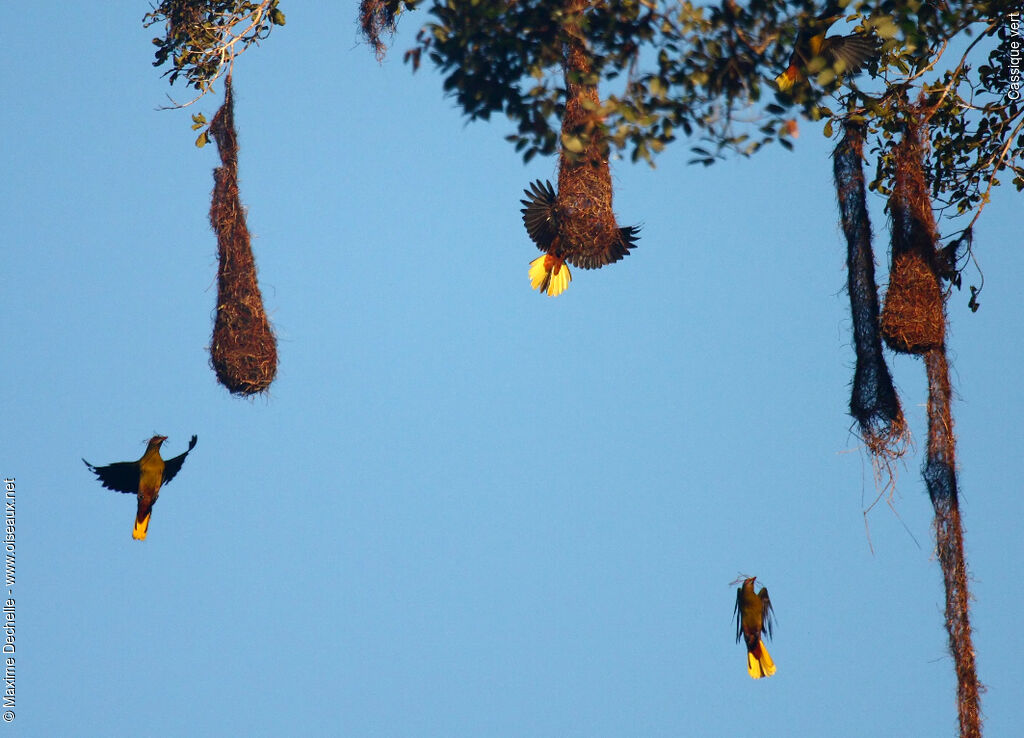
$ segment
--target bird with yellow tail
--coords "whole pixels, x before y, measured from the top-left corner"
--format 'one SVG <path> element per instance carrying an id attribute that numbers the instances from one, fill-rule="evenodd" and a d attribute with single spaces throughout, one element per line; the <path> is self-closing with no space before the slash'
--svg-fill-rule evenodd
<path id="1" fill-rule="evenodd" d="M 525 207 L 521 210 L 524 224 L 531 239 L 544 254 L 530 263 L 529 274 L 532 288 L 551 297 L 559 296 L 568 286 L 572 279 L 568 264 L 585 269 L 595 269 L 620 260 L 630 252 L 638 240 L 639 226 L 607 227 L 600 217 L 590 222 L 586 213 L 565 212 L 559 202 L 551 183 L 537 180 L 524 192 L 528 198 L 520 201 Z"/>
<path id="2" fill-rule="evenodd" d="M 738 588 L 734 611 L 737 626 L 736 641 L 743 637 L 746 645 L 748 672 L 752 678 L 756 679 L 773 675 L 777 670 L 762 640 L 762 633 L 766 633 L 770 638 L 772 634 L 773 612 L 771 602 L 766 588 L 762 587 L 760 592 L 755 593 L 754 584 L 757 577 L 748 577 L 743 579 L 742 587 Z"/>
<path id="3" fill-rule="evenodd" d="M 879 42 L 875 37 L 855 33 L 844 36 L 837 35 L 826 36 L 828 29 L 844 15 L 838 2 L 829 2 L 824 11 L 799 32 L 786 70 L 774 80 L 780 91 L 789 92 L 799 83 L 805 83 L 808 75 L 832 68 L 836 73 L 854 73 L 868 60 L 878 54 Z"/>
<path id="4" fill-rule="evenodd" d="M 132 536 L 137 540 L 145 540 L 153 507 L 158 497 L 161 487 L 172 480 L 180 470 L 187 455 L 197 444 L 197 435 L 192 436 L 187 450 L 180 455 L 165 461 L 160 457 L 160 448 L 167 437 L 155 434 L 149 441 L 146 451 L 138 461 L 130 462 L 118 462 L 105 466 L 95 467 L 84 459 L 84 463 L 99 479 L 104 487 L 115 491 L 137 495 L 138 505 L 136 518 Z"/>

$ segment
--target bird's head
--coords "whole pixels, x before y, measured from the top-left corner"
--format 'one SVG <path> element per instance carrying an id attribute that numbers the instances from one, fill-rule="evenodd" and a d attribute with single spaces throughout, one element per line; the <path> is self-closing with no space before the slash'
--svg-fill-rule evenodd
<path id="1" fill-rule="evenodd" d="M 167 436 L 155 435 L 149 440 L 148 446 L 149 449 L 155 448 L 159 449 L 163 442 L 167 440 Z"/>
<path id="2" fill-rule="evenodd" d="M 756 576 L 751 576 L 744 574 L 739 574 L 737 578 L 733 580 L 730 584 L 730 586 L 734 586 L 738 584 L 741 584 L 745 586 L 749 584 L 752 588 L 753 583 L 756 579 Z"/>

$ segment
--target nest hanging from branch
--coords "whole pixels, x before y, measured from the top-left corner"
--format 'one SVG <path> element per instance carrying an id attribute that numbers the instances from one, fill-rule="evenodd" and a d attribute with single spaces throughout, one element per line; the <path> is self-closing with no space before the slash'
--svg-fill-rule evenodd
<path id="1" fill-rule="evenodd" d="M 970 621 L 970 597 L 959 502 L 950 374 L 945 342 L 945 295 L 940 287 L 941 259 L 934 215 L 925 179 L 923 132 L 919 119 L 911 118 L 894 153 L 896 170 L 895 185 L 889 202 L 892 236 L 892 259 L 890 282 L 881 319 L 883 335 L 894 350 L 923 356 L 928 382 L 928 441 L 922 473 L 935 513 L 936 551 L 943 574 L 945 593 L 945 622 L 958 681 L 958 707 L 961 736 L 981 736 L 980 692 L 984 689 L 978 680 Z"/>
<path id="2" fill-rule="evenodd" d="M 906 449 L 909 433 L 892 377 L 884 357 L 879 327 L 879 308 L 870 225 L 866 204 L 866 192 L 862 161 L 863 155 L 864 128 L 862 124 L 848 122 L 845 126 L 844 135 L 834 151 L 834 175 L 843 228 L 847 241 L 848 292 L 850 296 L 856 364 L 849 410 L 859 425 L 861 437 L 870 452 L 878 459 L 889 460 L 902 456 Z"/>
<path id="3" fill-rule="evenodd" d="M 396 15 L 398 8 L 398 3 L 393 0 L 361 0 L 359 10 L 359 21 L 362 32 L 367 41 L 373 48 L 378 61 L 382 61 L 388 48 L 382 37 L 386 34 L 394 34 L 396 27 Z"/>
<path id="4" fill-rule="evenodd" d="M 639 227 L 619 227 L 612 208 L 612 184 L 608 159 L 608 146 L 597 83 L 589 50 L 578 20 L 591 4 L 588 0 L 567 0 L 566 12 L 577 19 L 565 24 L 564 65 L 566 104 L 561 125 L 561 139 L 557 196 L 549 183 L 536 182 L 526 191 L 527 199 L 522 201 L 524 223 L 531 238 L 546 255 L 531 262 L 530 274 L 532 286 L 551 297 L 560 294 L 572 280 L 565 262 L 584 269 L 595 269 L 622 259 L 636 244 Z"/>
<path id="5" fill-rule="evenodd" d="M 210 132 L 216 143 L 223 164 L 214 170 L 215 183 L 210 212 L 211 225 L 217 236 L 219 258 L 217 308 L 210 352 L 212 366 L 220 383 L 232 393 L 246 396 L 267 390 L 276 375 L 277 361 L 276 339 L 268 321 L 257 279 L 256 268 L 243 208 L 238 194 L 238 146 L 233 117 L 233 99 L 230 75 L 225 78 L 225 100 L 210 124 Z"/>
<path id="6" fill-rule="evenodd" d="M 891 220 L 891 255 L 890 280 L 881 317 L 882 334 L 890 348 L 897 352 L 920 355 L 943 344 L 945 327 L 944 300 L 937 269 L 937 251 L 938 235 L 924 174 L 923 150 L 919 128 L 916 122 L 911 122 L 894 152 L 896 167 L 895 185 L 889 201 Z"/>
<path id="7" fill-rule="evenodd" d="M 563 219 L 563 237 L 570 242 L 582 244 L 601 244 L 602 248 L 581 256 L 579 266 L 586 268 L 603 265 L 597 263 L 600 253 L 621 244 L 620 234 L 612 208 L 612 186 L 607 147 L 600 115 L 600 100 L 596 82 L 592 78 L 591 64 L 583 38 L 573 38 L 566 45 L 565 77 L 567 100 L 562 122 L 562 145 L 559 158 L 558 192 Z M 586 143 L 583 151 L 574 152 L 567 147 L 578 141 Z M 578 32 L 578 26 L 571 29 Z"/>

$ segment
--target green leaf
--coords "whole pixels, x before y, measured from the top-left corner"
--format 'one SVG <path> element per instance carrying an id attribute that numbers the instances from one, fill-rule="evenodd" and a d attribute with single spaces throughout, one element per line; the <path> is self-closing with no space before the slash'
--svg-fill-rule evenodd
<path id="1" fill-rule="evenodd" d="M 205 146 L 209 141 L 208 129 L 201 133 L 195 142 L 196 147 L 201 148 Z"/>
<path id="2" fill-rule="evenodd" d="M 583 142 L 579 137 L 566 134 L 562 134 L 561 139 L 563 147 L 568 151 L 572 153 L 579 154 L 585 150 L 585 146 Z"/>
<path id="3" fill-rule="evenodd" d="M 870 21 L 870 25 L 872 25 L 879 36 L 884 40 L 892 39 L 898 36 L 900 31 L 899 27 L 895 24 L 890 16 L 881 16 Z"/>

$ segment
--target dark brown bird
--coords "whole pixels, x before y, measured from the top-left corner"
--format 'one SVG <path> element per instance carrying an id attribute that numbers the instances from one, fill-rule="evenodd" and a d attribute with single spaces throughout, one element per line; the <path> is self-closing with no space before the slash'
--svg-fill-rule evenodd
<path id="1" fill-rule="evenodd" d="M 767 589 L 762 587 L 759 593 L 755 593 L 754 584 L 756 577 L 745 578 L 742 585 L 738 590 L 734 611 L 737 627 L 736 638 L 737 642 L 743 636 L 747 650 L 748 674 L 756 679 L 773 675 L 776 669 L 772 659 L 762 641 L 762 633 L 767 633 L 770 639 L 772 634 L 773 612 Z"/>
<path id="2" fill-rule="evenodd" d="M 167 437 L 156 435 L 150 439 L 146 450 L 140 460 L 132 462 L 118 462 L 106 466 L 96 467 L 83 459 L 84 463 L 99 479 L 105 488 L 124 493 L 136 494 L 138 499 L 137 515 L 133 531 L 133 539 L 145 540 L 153 507 L 158 497 L 161 487 L 172 480 L 181 468 L 186 457 L 197 443 L 197 435 L 192 436 L 187 450 L 179 456 L 164 461 L 160 455 L 160 447 Z"/>
<path id="3" fill-rule="evenodd" d="M 532 287 L 553 297 L 562 293 L 571 281 L 571 274 L 565 262 L 584 269 L 595 269 L 620 260 L 635 246 L 638 239 L 639 226 L 616 228 L 609 239 L 599 223 L 595 224 L 593 234 L 585 234 L 586 228 L 580 228 L 580 222 L 588 216 L 564 212 L 551 183 L 537 180 L 524 192 L 528 198 L 521 201 L 524 224 L 531 239 L 545 255 L 531 261 L 529 273 Z"/>

